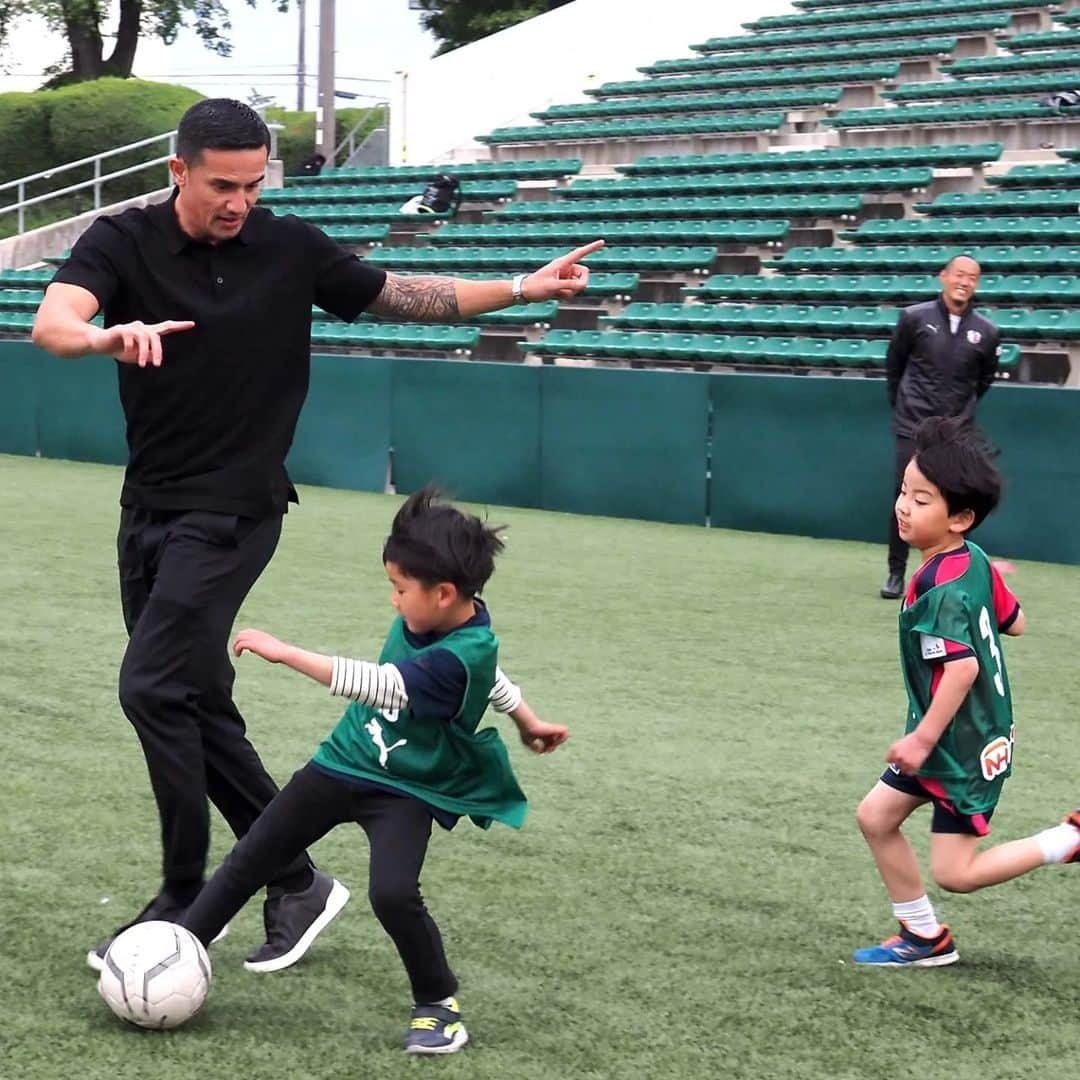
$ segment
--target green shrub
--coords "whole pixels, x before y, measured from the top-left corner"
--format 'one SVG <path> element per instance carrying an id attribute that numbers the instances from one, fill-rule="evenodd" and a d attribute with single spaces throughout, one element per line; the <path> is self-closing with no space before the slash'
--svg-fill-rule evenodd
<path id="1" fill-rule="evenodd" d="M 49 110 L 45 94 L 26 92 L 0 93 L 0 183 L 44 170 L 57 163 L 56 152 L 52 146 L 49 130 Z M 5 203 L 11 200 L 6 192 L 0 202 Z"/>

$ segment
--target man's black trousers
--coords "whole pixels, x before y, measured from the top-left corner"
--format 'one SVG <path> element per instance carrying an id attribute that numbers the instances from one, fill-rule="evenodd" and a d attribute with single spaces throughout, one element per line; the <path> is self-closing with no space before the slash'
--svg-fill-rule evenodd
<path id="1" fill-rule="evenodd" d="M 124 507 L 118 535 L 118 562 L 123 613 L 129 637 L 119 676 L 119 701 L 141 742 L 160 816 L 163 848 L 163 872 L 166 883 L 200 881 L 206 868 L 209 839 L 209 797 L 237 837 L 244 835 L 278 790 L 245 734 L 245 722 L 231 699 L 235 673 L 228 655 L 229 636 L 240 605 L 274 553 L 283 527 L 280 514 L 258 520 L 204 511 L 171 512 Z M 301 850 L 278 877 L 306 876 L 307 854 Z"/>
<path id="2" fill-rule="evenodd" d="M 405 795 L 338 776 L 310 762 L 297 771 L 246 836 L 237 843 L 186 913 L 183 922 L 204 944 L 210 942 L 260 887 L 280 872 L 281 864 L 343 822 L 356 822 L 365 830 L 369 843 L 369 899 L 376 916 L 394 942 L 408 974 L 415 1002 L 436 1002 L 455 993 L 459 984 L 447 964 L 441 934 L 426 908 L 420 892 L 419 879 L 430 837 L 432 816 L 421 802 Z"/>
<path id="3" fill-rule="evenodd" d="M 889 573 L 904 577 L 908 559 L 909 545 L 900 538 L 894 509 L 890 507 L 888 561 Z M 895 479 L 894 502 L 899 495 L 905 470 L 914 453 L 914 440 L 907 436 L 895 435 Z"/>

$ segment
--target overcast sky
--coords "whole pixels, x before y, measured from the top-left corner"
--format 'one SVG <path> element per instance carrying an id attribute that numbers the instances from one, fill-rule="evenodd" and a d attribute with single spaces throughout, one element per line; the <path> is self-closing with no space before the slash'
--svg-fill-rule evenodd
<path id="1" fill-rule="evenodd" d="M 193 31 L 185 30 L 171 47 L 146 36 L 139 43 L 133 74 L 143 78 L 185 84 L 211 96 L 233 96 L 247 101 L 253 90 L 274 97 L 279 105 L 296 108 L 299 17 L 295 8 L 284 15 L 276 12 L 271 0 L 261 0 L 254 10 L 241 0 L 226 0 L 233 24 L 233 57 L 224 60 L 205 49 Z M 339 0 L 336 7 L 337 89 L 382 98 L 388 91 L 385 81 L 396 71 L 430 58 L 438 43 L 420 27 L 420 13 L 409 9 L 408 0 Z M 39 20 L 28 19 L 17 25 L 0 57 L 0 91 L 36 89 L 43 82 L 42 70 L 63 57 L 66 43 L 61 35 L 50 34 Z M 314 109 L 316 86 L 319 0 L 307 0 L 306 58 L 308 71 L 306 109 Z M 338 107 L 370 103 L 370 98 L 354 102 L 338 98 Z"/>

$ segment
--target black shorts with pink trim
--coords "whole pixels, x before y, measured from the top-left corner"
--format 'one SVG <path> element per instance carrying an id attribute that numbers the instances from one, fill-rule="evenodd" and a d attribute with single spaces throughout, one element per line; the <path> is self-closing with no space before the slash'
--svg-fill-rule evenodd
<path id="1" fill-rule="evenodd" d="M 939 781 L 901 773 L 891 763 L 881 775 L 881 781 L 892 788 L 905 794 L 931 801 L 933 805 L 931 832 L 936 833 L 973 835 L 981 837 L 990 833 L 989 822 L 994 812 L 993 808 L 976 815 L 961 814 L 950 801 Z"/>

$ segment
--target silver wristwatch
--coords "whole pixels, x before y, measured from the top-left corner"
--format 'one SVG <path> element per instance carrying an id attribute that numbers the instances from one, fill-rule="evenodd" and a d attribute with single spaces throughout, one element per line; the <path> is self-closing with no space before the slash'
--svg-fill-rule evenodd
<path id="1" fill-rule="evenodd" d="M 524 304 L 528 302 L 523 295 L 523 286 L 528 274 L 517 274 L 512 280 L 512 296 L 514 304 Z"/>

